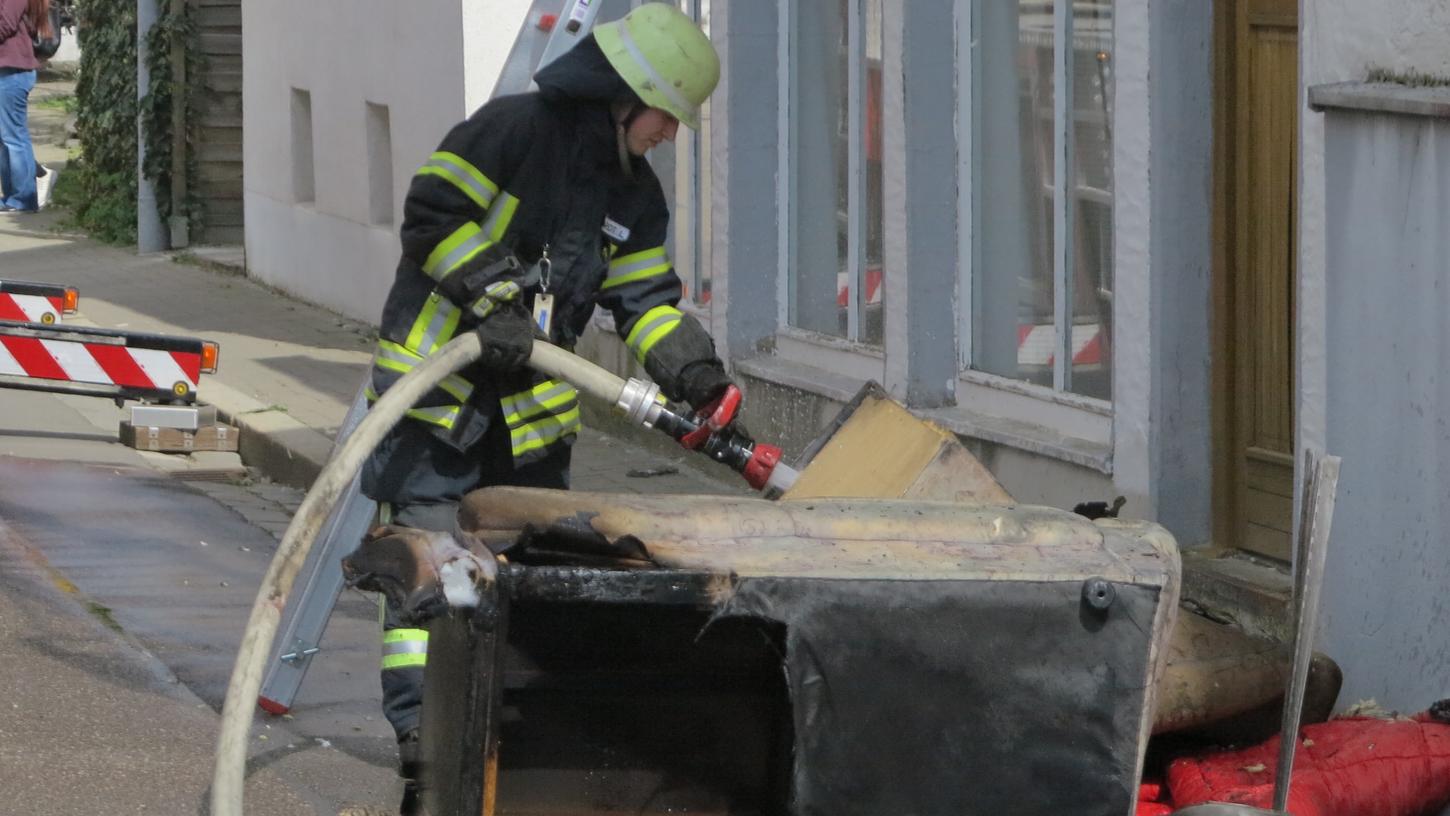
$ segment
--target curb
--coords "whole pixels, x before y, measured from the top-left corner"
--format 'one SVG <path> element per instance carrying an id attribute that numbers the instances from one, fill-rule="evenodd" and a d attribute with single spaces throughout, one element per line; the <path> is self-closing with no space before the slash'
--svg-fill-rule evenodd
<path id="1" fill-rule="evenodd" d="M 204 400 L 215 407 L 221 420 L 238 428 L 240 432 L 238 453 L 244 464 L 258 469 L 273 481 L 306 491 L 312 484 L 332 455 L 333 439 L 288 415 L 222 383 L 210 381 L 203 385 Z"/>

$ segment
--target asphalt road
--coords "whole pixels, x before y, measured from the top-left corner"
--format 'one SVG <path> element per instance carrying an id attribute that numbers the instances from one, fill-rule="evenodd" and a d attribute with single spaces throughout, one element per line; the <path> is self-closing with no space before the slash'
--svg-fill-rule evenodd
<path id="1" fill-rule="evenodd" d="M 262 574 L 301 494 L 292 489 L 250 481 L 235 454 L 175 455 L 135 451 L 116 441 L 122 410 L 103 399 L 0 389 L 0 687 L 9 689 L 7 704 L 0 704 L 0 787 L 10 805 L 32 814 L 147 813 L 205 813 L 218 715 L 238 643 Z M 398 801 L 391 733 L 378 708 L 376 608 L 371 596 L 349 592 L 341 602 L 289 716 L 258 715 L 250 746 L 248 814 L 384 812 Z"/>

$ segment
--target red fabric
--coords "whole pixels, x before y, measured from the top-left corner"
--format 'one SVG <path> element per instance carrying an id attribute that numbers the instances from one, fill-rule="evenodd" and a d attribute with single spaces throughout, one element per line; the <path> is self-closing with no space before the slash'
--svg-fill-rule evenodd
<path id="1" fill-rule="evenodd" d="M 1160 802 L 1163 792 L 1163 788 L 1162 783 L 1157 781 L 1145 780 L 1140 786 L 1138 797 L 1140 802 Z"/>
<path id="2" fill-rule="evenodd" d="M 1166 790 L 1161 782 L 1154 780 L 1146 780 L 1140 785 L 1135 813 L 1135 816 L 1170 816 L 1175 810 L 1170 802 L 1165 801 Z"/>
<path id="3" fill-rule="evenodd" d="M 1304 740 L 1295 758 L 1288 810 L 1297 816 L 1419 816 L 1450 804 L 1450 727 L 1422 715 L 1412 720 L 1342 719 L 1306 727 L 1300 733 Z M 1167 780 L 1173 802 L 1180 808 L 1211 801 L 1244 804 L 1267 809 L 1272 803 L 1279 739 L 1275 737 L 1264 743 L 1247 749 L 1178 760 L 1170 765 Z"/>

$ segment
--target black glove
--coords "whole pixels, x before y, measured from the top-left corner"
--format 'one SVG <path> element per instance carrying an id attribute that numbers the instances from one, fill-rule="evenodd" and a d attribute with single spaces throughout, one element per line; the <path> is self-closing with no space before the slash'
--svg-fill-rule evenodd
<path id="1" fill-rule="evenodd" d="M 698 411 L 721 394 L 731 383 L 715 351 L 713 340 L 695 318 L 685 314 L 674 330 L 656 343 L 643 361 L 645 370 L 670 400 L 684 400 Z"/>
<path id="2" fill-rule="evenodd" d="M 521 306 L 514 304 L 505 304 L 483 319 L 475 331 L 480 340 L 482 349 L 478 364 L 490 372 L 496 374 L 505 374 L 524 367 L 530 358 L 534 337 L 535 324 Z"/>
<path id="3" fill-rule="evenodd" d="M 692 408 L 698 411 L 722 395 L 732 382 L 725 372 L 722 363 L 717 359 L 698 361 L 686 366 L 680 374 L 680 382 L 682 395 Z"/>

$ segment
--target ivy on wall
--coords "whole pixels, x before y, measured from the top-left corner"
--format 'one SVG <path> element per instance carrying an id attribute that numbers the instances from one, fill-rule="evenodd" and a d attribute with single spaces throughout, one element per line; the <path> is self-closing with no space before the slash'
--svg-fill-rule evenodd
<path id="1" fill-rule="evenodd" d="M 180 14 L 172 14 L 165 9 L 147 37 L 146 60 L 151 79 L 148 95 L 140 102 L 146 150 L 145 175 L 154 181 L 158 212 L 164 224 L 172 214 L 173 152 L 173 99 L 177 91 L 172 80 L 172 45 L 179 41 L 185 56 L 185 74 L 187 81 L 180 90 L 185 108 L 186 178 L 188 182 L 185 200 L 185 208 L 192 231 L 199 229 L 202 219 L 202 205 L 195 182 L 198 172 L 197 149 L 200 128 L 196 89 L 204 67 L 201 49 L 197 46 L 197 28 L 191 3 L 187 3 Z"/>
<path id="2" fill-rule="evenodd" d="M 136 99 L 136 4 L 130 0 L 76 0 L 78 40 L 82 53 L 76 91 L 77 103 L 76 131 L 81 145 L 80 153 L 70 162 L 55 193 L 58 202 L 71 208 L 76 223 L 97 238 L 111 243 L 134 243 L 136 235 L 137 156 Z"/>
<path id="3" fill-rule="evenodd" d="M 82 54 L 76 91 L 77 109 L 76 128 L 81 147 L 55 193 L 58 203 L 71 208 L 76 224 L 100 240 L 115 243 L 135 243 L 137 208 L 138 114 L 141 118 L 147 154 L 144 172 L 154 181 L 158 213 L 164 224 L 171 213 L 172 153 L 172 98 L 171 45 L 178 37 L 185 45 L 187 78 L 199 77 L 203 67 L 190 3 L 181 14 L 171 14 L 162 0 L 157 23 L 147 37 L 145 54 L 151 82 L 148 95 L 137 104 L 136 62 L 137 58 L 136 7 L 134 0 L 76 0 L 78 40 Z M 196 150 L 199 122 L 193 83 L 188 82 L 181 92 L 186 95 L 187 178 L 196 179 Z M 202 211 L 192 183 L 186 197 L 188 217 L 195 228 Z"/>

